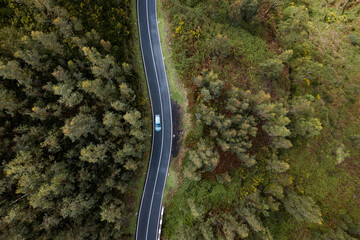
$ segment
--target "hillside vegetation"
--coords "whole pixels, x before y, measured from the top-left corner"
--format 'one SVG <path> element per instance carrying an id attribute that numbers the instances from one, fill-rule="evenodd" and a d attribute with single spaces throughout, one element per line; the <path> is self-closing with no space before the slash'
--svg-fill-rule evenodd
<path id="1" fill-rule="evenodd" d="M 130 2 L 113 0 L 109 1 L 25 0 L 21 1 L 3 0 L 0 3 L 0 42 L 0 155 L 1 159 L 0 174 L 0 238 L 12 240 L 17 239 L 127 239 L 134 236 L 128 232 L 129 222 L 136 210 L 132 202 L 135 181 L 144 165 L 142 158 L 149 141 L 149 124 L 145 125 L 144 106 L 145 100 L 140 96 L 138 76 L 134 69 L 133 29 Z"/>
<path id="2" fill-rule="evenodd" d="M 189 106 L 192 117 L 192 127 L 184 141 L 186 151 L 180 174 L 180 186 L 166 207 L 163 232 L 167 239 L 352 239 L 360 239 L 360 174 L 359 144 L 360 124 L 359 112 L 360 62 L 360 5 L 358 1 L 301 0 L 297 1 L 253 0 L 209 0 L 199 1 L 177 0 L 162 0 L 162 6 L 171 31 L 170 43 L 175 67 L 187 89 Z"/>

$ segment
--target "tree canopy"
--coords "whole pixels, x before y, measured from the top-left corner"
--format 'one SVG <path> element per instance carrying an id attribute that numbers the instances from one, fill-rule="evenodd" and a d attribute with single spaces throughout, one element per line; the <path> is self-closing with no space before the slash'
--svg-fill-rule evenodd
<path id="1" fill-rule="evenodd" d="M 126 227 L 130 218 L 128 197 L 131 185 L 139 167 L 143 166 L 142 157 L 146 147 L 143 111 L 139 103 L 137 76 L 131 64 L 132 55 L 126 47 L 130 40 L 130 6 L 128 2 L 116 3 L 109 9 L 109 3 L 101 4 L 89 1 L 70 2 L 66 1 L 50 1 L 25 0 L 27 1 L 5 1 L 0 8 L 10 11 L 0 30 L 1 45 L 0 70 L 0 155 L 2 159 L 0 187 L 1 201 L 0 216 L 2 220 L 0 239 L 117 239 L 126 237 Z M 101 29 L 106 23 L 103 14 L 108 14 L 111 26 Z M 109 42 L 114 36 L 118 37 L 114 44 Z"/>

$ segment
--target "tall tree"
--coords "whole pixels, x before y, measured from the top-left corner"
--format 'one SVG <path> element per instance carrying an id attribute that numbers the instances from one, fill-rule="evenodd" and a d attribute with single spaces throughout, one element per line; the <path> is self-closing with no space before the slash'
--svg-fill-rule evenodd
<path id="1" fill-rule="evenodd" d="M 131 39 L 126 28 L 131 26 L 130 19 L 130 3 L 114 1 L 103 3 L 107 11 L 101 11 L 100 2 L 86 0 L 78 1 L 25 0 L 27 1 L 6 1 L 0 4 L 0 11 L 4 10 L 4 6 L 12 12 L 9 21 L 1 21 L 0 37 L 2 41 L 0 48 L 1 57 L 0 66 L 0 154 L 3 160 L 0 169 L 0 216 L 2 223 L 0 234 L 0 239 L 122 239 L 126 237 L 125 229 L 132 215 L 128 203 L 130 187 L 137 174 L 137 169 L 144 164 L 141 160 L 146 147 L 145 136 L 149 134 L 144 127 L 144 118 L 138 99 L 136 85 L 137 77 L 130 63 L 133 56 L 124 48 Z M 107 28 L 106 32 L 96 24 L 89 27 L 89 20 L 84 18 L 84 3 L 97 9 L 92 17 L 99 20 L 99 14 L 108 14 L 104 19 L 114 17 L 113 21 L 102 22 L 101 26 L 119 24 L 119 14 L 123 20 L 115 29 Z M 101 34 L 105 33 L 107 37 L 113 34 L 115 43 L 111 43 Z M 57 5 L 66 5 L 66 8 Z"/>
<path id="2" fill-rule="evenodd" d="M 230 6 L 229 11 L 229 15 L 231 19 L 232 19 L 234 23 L 238 23 L 241 21 L 249 21 L 256 13 L 261 4 L 261 0 L 237 0 Z"/>
<path id="3" fill-rule="evenodd" d="M 319 208 L 315 203 L 311 197 L 305 196 L 300 196 L 293 192 L 288 192 L 286 197 L 282 200 L 287 211 L 291 214 L 299 221 L 305 221 L 318 224 L 322 224 L 322 215 Z"/>

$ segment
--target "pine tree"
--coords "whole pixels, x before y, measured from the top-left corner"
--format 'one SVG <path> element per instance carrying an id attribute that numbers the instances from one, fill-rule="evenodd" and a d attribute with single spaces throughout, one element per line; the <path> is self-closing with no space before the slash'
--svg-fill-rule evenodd
<path id="1" fill-rule="evenodd" d="M 283 199 L 284 197 L 283 187 L 279 184 L 275 182 L 271 183 L 265 187 L 264 192 L 264 193 L 269 194 L 270 194 L 278 199 Z"/>
<path id="2" fill-rule="evenodd" d="M 2 229 L 0 239 L 86 239 L 90 237 L 96 239 L 124 239 L 124 226 L 130 218 L 129 206 L 124 203 L 124 199 L 128 196 L 130 184 L 136 174 L 135 170 L 144 163 L 140 161 L 147 146 L 144 142 L 144 136 L 149 134 L 143 127 L 143 117 L 139 110 L 135 87 L 136 75 L 128 62 L 132 62 L 132 53 L 128 52 L 124 48 L 131 40 L 130 32 L 129 3 L 112 1 L 108 3 L 87 2 L 86 7 L 99 13 L 107 12 L 105 19 L 120 13 L 122 21 L 104 21 L 103 30 L 97 25 L 89 25 L 89 20 L 83 17 L 89 13 L 78 6 L 81 2 L 43 0 L 31 0 L 20 2 L 7 2 L 1 5 L 2 11 L 6 5 L 12 12 L 11 21 L 6 22 L 2 20 L 1 36 L 0 87 L 0 155 L 2 159 L 0 187 Z M 114 23 L 118 24 L 116 32 L 105 25 Z M 100 4 L 107 5 L 106 10 L 100 11 Z M 55 4 L 66 5 L 66 9 Z M 111 44 L 107 39 L 115 39 Z"/>
<path id="3" fill-rule="evenodd" d="M 64 51 L 63 47 L 58 41 L 58 39 L 54 32 L 48 34 L 38 31 L 32 31 L 31 34 L 32 39 L 41 43 L 47 51 L 48 50 L 51 54 L 55 53 L 59 55 L 64 55 Z"/>
<path id="4" fill-rule="evenodd" d="M 322 224 L 322 215 L 320 210 L 311 197 L 305 196 L 300 196 L 293 192 L 288 192 L 286 197 L 282 200 L 287 211 L 294 216 L 296 220 L 301 221 L 306 221 L 311 223 Z"/>
<path id="5" fill-rule="evenodd" d="M 5 110 L 8 115 L 14 116 L 16 113 L 21 108 L 23 104 L 18 99 L 15 92 L 11 90 L 7 90 L 7 89 L 0 85 L 0 111 Z"/>
<path id="6" fill-rule="evenodd" d="M 211 45 L 212 53 L 216 56 L 220 57 L 221 58 L 225 58 L 229 56 L 230 52 L 231 45 L 230 45 L 228 37 L 220 34 L 218 34 L 212 41 Z"/>
<path id="7" fill-rule="evenodd" d="M 318 135 L 322 129 L 322 125 L 319 119 L 315 117 L 314 109 L 310 101 L 306 97 L 302 96 L 294 97 L 290 102 L 290 117 L 292 121 L 291 128 L 293 136 L 310 137 Z"/>
<path id="8" fill-rule="evenodd" d="M 249 21 L 256 13 L 261 4 L 261 0 L 237 0 L 230 6 L 229 11 L 229 15 L 231 19 L 232 19 L 234 23 L 238 23 L 241 21 Z"/>
<path id="9" fill-rule="evenodd" d="M 281 40 L 286 47 L 287 45 L 290 50 L 295 43 L 295 42 L 299 43 L 299 40 L 306 39 L 308 35 L 309 31 L 309 18 L 308 9 L 304 6 L 289 6 L 283 11 L 284 15 L 284 20 L 280 22 L 278 32 L 280 36 Z"/>
<path id="10" fill-rule="evenodd" d="M 115 223 L 117 221 L 122 221 L 122 215 L 121 210 L 123 209 L 123 205 L 118 206 L 113 203 L 106 203 L 104 202 L 101 207 L 101 214 L 100 212 L 101 217 L 101 221 L 106 221 L 111 223 Z"/>
<path id="11" fill-rule="evenodd" d="M 230 240 L 231 239 L 235 239 L 236 236 L 238 236 L 242 239 L 247 238 L 249 235 L 249 231 L 248 227 L 244 223 L 237 221 L 237 219 L 232 215 L 228 213 L 224 213 L 226 214 L 222 214 L 223 224 L 223 231 L 226 239 Z"/>
<path id="12" fill-rule="evenodd" d="M 63 104 L 67 107 L 73 107 L 80 104 L 82 101 L 84 97 L 82 93 L 78 91 L 75 91 L 73 87 L 71 85 L 67 84 L 60 83 L 57 85 L 52 86 L 52 91 L 53 89 L 54 94 L 61 96 L 59 100 L 58 99 L 59 103 Z"/>
<path id="13" fill-rule="evenodd" d="M 260 64 L 260 70 L 263 75 L 265 79 L 276 80 L 278 79 L 284 66 L 282 62 L 280 60 L 276 59 L 269 59 L 264 62 L 265 63 Z"/>
<path id="14" fill-rule="evenodd" d="M 64 125 L 62 129 L 65 136 L 69 137 L 73 142 L 80 139 L 80 137 L 86 137 L 90 134 L 96 134 L 96 132 L 99 126 L 97 121 L 95 117 L 88 114 L 87 114 L 80 113 L 70 120 L 67 120 L 65 125 Z"/>
<path id="15" fill-rule="evenodd" d="M 200 180 L 199 179 L 198 175 L 203 172 L 206 171 L 213 171 L 214 169 L 217 165 L 219 161 L 219 156 L 218 152 L 214 151 L 214 145 L 212 142 L 208 142 L 203 139 L 200 139 L 196 146 L 197 147 L 193 150 L 188 151 L 188 155 L 187 156 L 188 160 L 188 164 L 187 169 L 185 176 L 196 181 Z"/>
<path id="16" fill-rule="evenodd" d="M 200 228 L 201 233 L 205 240 L 211 240 L 215 239 L 215 237 L 213 231 L 213 226 L 215 222 L 215 219 L 213 218 L 208 218 L 205 223 L 201 224 L 199 228 Z"/>
<path id="17" fill-rule="evenodd" d="M 322 125 L 319 119 L 315 118 L 310 118 L 308 119 L 304 118 L 300 118 L 295 120 L 293 125 L 294 127 L 294 132 L 297 136 L 298 135 L 305 137 L 310 137 L 314 136 L 319 135 L 321 130 L 322 130 Z"/>
<path id="18" fill-rule="evenodd" d="M 107 149 L 106 145 L 102 144 L 94 145 L 95 144 L 90 144 L 85 148 L 81 149 L 81 153 L 80 160 L 85 161 L 92 163 L 101 163 L 105 161 L 107 157 L 107 155 L 106 157 Z"/>
<path id="19" fill-rule="evenodd" d="M 197 206 L 193 199 L 188 199 L 188 201 L 187 202 L 190 209 L 190 211 L 191 213 L 194 218 L 201 218 L 204 213 L 204 211 L 200 208 L 202 207 Z"/>
<path id="20" fill-rule="evenodd" d="M 274 161 L 269 161 L 268 164 L 267 169 L 269 170 L 277 173 L 281 173 L 287 171 L 290 167 L 290 165 L 285 162 L 276 160 Z"/>
<path id="21" fill-rule="evenodd" d="M 32 86 L 33 82 L 31 78 L 31 73 L 30 71 L 26 69 L 22 69 L 19 64 L 18 61 L 12 60 L 7 62 L 7 64 L 4 64 L 1 60 L 0 63 L 0 76 L 6 79 L 16 80 L 18 85 L 24 86 L 27 90 L 31 90 L 33 88 Z"/>
<path id="22" fill-rule="evenodd" d="M 249 209 L 245 208 L 243 209 L 242 210 L 242 214 L 244 217 L 247 223 L 251 228 L 252 230 L 256 232 L 260 232 L 265 231 L 265 229 L 262 224 L 257 218 L 256 214 Z"/>
<path id="23" fill-rule="evenodd" d="M 106 112 L 103 119 L 103 123 L 113 136 L 118 137 L 124 136 L 126 132 L 124 128 L 124 125 L 122 120 L 123 118 L 124 117 L 119 114 L 118 114 L 111 112 Z"/>
<path id="24" fill-rule="evenodd" d="M 115 60 L 113 56 L 107 55 L 103 58 L 100 53 L 94 48 L 83 47 L 82 49 L 83 53 L 91 63 L 91 70 L 93 74 L 96 78 L 104 78 L 108 80 L 112 80 L 112 79 L 116 78 L 117 75 L 121 74 L 121 69 L 115 62 Z"/>

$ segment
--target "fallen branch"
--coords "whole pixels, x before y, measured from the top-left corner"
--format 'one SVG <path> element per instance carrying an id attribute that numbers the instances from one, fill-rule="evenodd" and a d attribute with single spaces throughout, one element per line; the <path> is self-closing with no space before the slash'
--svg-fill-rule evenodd
<path id="1" fill-rule="evenodd" d="M 276 0 L 274 3 L 266 13 L 264 16 L 265 18 L 269 13 L 270 11 L 276 8 L 279 4 L 278 4 Z"/>

